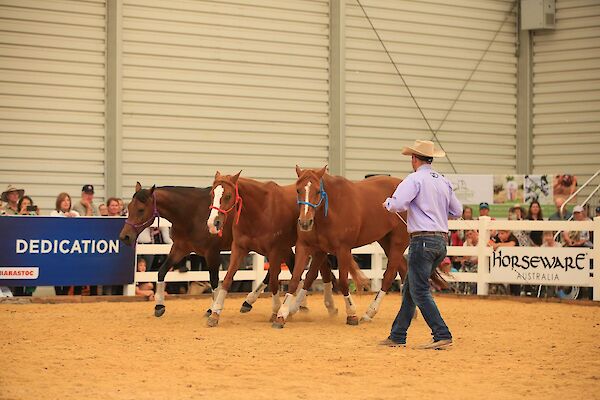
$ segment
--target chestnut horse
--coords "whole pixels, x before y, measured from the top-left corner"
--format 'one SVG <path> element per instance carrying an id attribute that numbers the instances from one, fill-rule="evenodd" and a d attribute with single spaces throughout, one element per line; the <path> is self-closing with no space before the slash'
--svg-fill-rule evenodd
<path id="1" fill-rule="evenodd" d="M 220 252 L 231 249 L 232 236 L 230 220 L 221 231 L 221 235 L 217 236 L 209 234 L 206 225 L 211 202 L 210 187 L 206 188 L 181 187 L 169 186 L 147 189 L 143 189 L 138 181 L 136 185 L 136 191 L 128 207 L 128 217 L 120 234 L 120 240 L 127 245 L 135 245 L 136 239 L 140 232 L 151 225 L 156 217 L 163 217 L 172 223 L 171 234 L 173 244 L 169 254 L 159 269 L 156 295 L 155 316 L 160 317 L 165 313 L 164 297 L 165 277 L 170 268 L 181 261 L 184 257 L 192 252 L 205 257 L 209 269 L 210 283 L 214 294 L 219 282 Z M 241 309 L 241 313 L 249 311 L 261 290 L 249 294 Z M 260 287 L 264 289 L 269 279 L 268 273 Z M 207 315 L 211 313 L 209 308 Z"/>
<path id="2" fill-rule="evenodd" d="M 387 268 L 384 274 L 382 289 L 375 297 L 364 319 L 370 320 L 375 314 L 383 297 L 391 285 L 399 271 L 403 280 L 408 269 L 403 254 L 409 242 L 407 227 L 398 216 L 385 210 L 381 204 L 394 191 L 401 180 L 397 178 L 382 176 L 376 176 L 357 182 L 350 181 L 345 178 L 326 174 L 326 167 L 316 170 L 302 170 L 296 166 L 297 178 L 296 187 L 300 211 L 297 223 L 296 261 L 299 266 L 306 263 L 309 255 L 318 251 L 334 254 L 338 257 L 339 272 L 338 285 L 345 298 L 348 325 L 358 325 L 356 309 L 348 289 L 348 278 L 349 266 L 353 262 L 351 249 L 377 241 L 382 247 L 388 258 Z M 291 309 L 295 308 L 294 295 L 300 277 L 295 273 L 290 284 L 282 306 L 272 327 L 282 328 Z M 305 295 L 305 291 L 300 290 L 298 301 Z M 311 277 L 316 274 L 308 272 Z"/>
<path id="3" fill-rule="evenodd" d="M 217 171 L 212 188 L 212 202 L 210 215 L 206 222 L 210 232 L 215 235 L 222 231 L 224 224 L 233 222 L 230 264 L 220 290 L 212 306 L 212 312 L 207 322 L 208 326 L 217 326 L 225 298 L 230 287 L 234 276 L 242 261 L 251 250 L 267 257 L 270 265 L 270 287 L 272 292 L 273 312 L 271 319 L 273 320 L 280 307 L 278 277 L 282 262 L 289 262 L 293 256 L 292 247 L 296 242 L 296 223 L 298 216 L 298 208 L 296 202 L 295 185 L 281 186 L 273 182 L 263 182 L 239 177 L 241 172 L 235 175 L 222 175 Z M 331 283 L 332 275 L 326 261 L 326 254 L 322 252 L 314 252 L 312 265 L 321 271 L 325 285 L 325 304 L 331 315 L 336 313 L 331 292 Z M 294 269 L 294 274 L 299 276 L 298 285 L 304 269 L 304 265 Z M 356 263 L 349 268 L 358 268 Z"/>

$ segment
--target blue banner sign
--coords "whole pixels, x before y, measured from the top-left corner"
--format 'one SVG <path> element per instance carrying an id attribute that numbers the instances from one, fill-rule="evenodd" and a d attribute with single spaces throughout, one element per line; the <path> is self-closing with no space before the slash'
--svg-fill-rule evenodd
<path id="1" fill-rule="evenodd" d="M 99 217 L 65 218 L 58 217 L 2 216 L 0 222 L 0 286 L 46 286 L 89 285 L 126 285 L 134 282 L 135 248 L 124 245 L 118 238 L 119 233 L 123 226 L 124 218 Z"/>

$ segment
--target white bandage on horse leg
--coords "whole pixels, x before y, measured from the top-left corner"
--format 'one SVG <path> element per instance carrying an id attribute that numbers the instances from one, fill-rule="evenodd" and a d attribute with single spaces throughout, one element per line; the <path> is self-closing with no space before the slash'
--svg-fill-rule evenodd
<path id="1" fill-rule="evenodd" d="M 272 313 L 276 315 L 281 307 L 281 300 L 279 294 L 279 290 L 277 293 L 272 295 Z"/>
<path id="2" fill-rule="evenodd" d="M 296 300 L 290 308 L 289 312 L 293 315 L 294 314 L 298 311 L 300 307 L 305 300 L 307 291 L 302 288 L 297 292 L 297 296 Z"/>
<path id="3" fill-rule="evenodd" d="M 155 300 L 156 305 L 164 305 L 164 300 L 165 284 L 166 284 L 163 280 L 162 282 L 158 281 L 156 285 Z"/>
<path id="4" fill-rule="evenodd" d="M 285 321 L 289 315 L 290 311 L 290 309 L 294 301 L 294 295 L 287 292 L 284 298 L 284 301 L 278 312 L 277 316 L 279 317 L 283 317 Z"/>
<path id="5" fill-rule="evenodd" d="M 324 292 L 324 303 L 327 309 L 335 308 L 332 289 L 333 289 L 333 284 L 332 282 L 328 282 L 323 284 Z"/>
<path id="6" fill-rule="evenodd" d="M 218 292 L 216 299 L 213 304 L 211 311 L 214 313 L 220 314 L 224 306 L 225 296 L 226 298 L 227 292 L 227 291 L 221 288 Z"/>
<path id="7" fill-rule="evenodd" d="M 374 299 L 368 308 L 365 315 L 370 319 L 374 317 L 377 313 L 379 309 L 381 302 L 387 293 L 381 290 L 376 294 L 376 295 Z"/>
<path id="8" fill-rule="evenodd" d="M 355 316 L 356 314 L 356 307 L 354 303 L 350 294 L 348 296 L 344 296 L 346 307 L 347 316 Z"/>
<path id="9" fill-rule="evenodd" d="M 253 291 L 248 294 L 245 301 L 251 305 L 255 303 L 261 293 L 264 291 L 267 286 L 268 285 L 262 282 L 261 283 L 254 291 Z"/>

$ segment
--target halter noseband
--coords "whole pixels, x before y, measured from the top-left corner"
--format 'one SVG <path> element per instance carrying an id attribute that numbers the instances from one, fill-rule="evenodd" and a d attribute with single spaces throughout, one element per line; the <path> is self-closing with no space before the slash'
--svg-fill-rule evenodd
<path id="1" fill-rule="evenodd" d="M 222 222 L 224 226 L 227 219 L 228 213 L 232 211 L 239 203 L 239 206 L 236 213 L 236 224 L 238 224 L 243 205 L 243 201 L 239 193 L 238 188 L 238 184 L 236 181 L 235 188 L 235 196 L 236 198 L 234 203 L 229 209 L 225 210 L 219 207 L 217 207 L 211 204 L 209 207 L 209 211 L 213 209 L 224 214 L 226 219 Z M 218 234 L 222 237 L 222 228 Z M 214 187 L 211 192 L 214 196 Z"/>
<path id="2" fill-rule="evenodd" d="M 132 226 L 136 231 L 139 227 L 143 227 L 140 231 L 146 228 L 151 225 L 156 217 L 158 217 L 158 227 L 160 227 L 160 215 L 157 208 L 156 197 L 154 192 L 152 193 L 153 203 L 153 212 L 151 218 L 146 221 L 142 223 L 136 224 L 133 223 L 127 220 L 126 219 L 125 224 Z"/>
<path id="3" fill-rule="evenodd" d="M 318 194 L 320 195 L 320 199 L 318 203 L 316 204 L 315 204 L 297 199 L 297 204 L 300 205 L 307 205 L 311 207 L 317 209 L 322 203 L 324 199 L 325 203 L 324 215 L 327 216 L 328 210 L 328 196 L 324 189 L 323 179 L 321 179 L 320 182 L 320 188 Z"/>

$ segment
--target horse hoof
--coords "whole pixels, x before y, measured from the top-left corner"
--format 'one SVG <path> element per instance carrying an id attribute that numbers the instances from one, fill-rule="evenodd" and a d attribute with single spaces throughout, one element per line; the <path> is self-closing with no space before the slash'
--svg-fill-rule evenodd
<path id="1" fill-rule="evenodd" d="M 270 318 L 269 322 L 273 323 L 274 322 L 277 320 L 277 315 L 276 313 L 272 313 L 271 317 Z"/>
<path id="2" fill-rule="evenodd" d="M 166 311 L 166 309 L 164 305 L 155 305 L 155 308 L 154 313 L 155 317 L 161 317 Z"/>
<path id="3" fill-rule="evenodd" d="M 207 318 L 211 316 L 212 312 L 212 311 L 213 310 L 209 309 L 204 313 L 204 317 Z"/>
<path id="4" fill-rule="evenodd" d="M 369 316 L 365 314 L 363 317 L 361 317 L 360 321 L 361 323 L 366 322 L 372 322 L 372 320 Z"/>
<path id="5" fill-rule="evenodd" d="M 355 326 L 359 324 L 358 317 L 356 316 L 348 316 L 347 318 L 347 322 L 346 322 L 348 325 Z"/>
<path id="6" fill-rule="evenodd" d="M 338 313 L 338 309 L 336 308 L 331 308 L 333 309 L 328 309 L 329 316 L 332 317 L 336 316 Z"/>
<path id="7" fill-rule="evenodd" d="M 251 311 L 253 307 L 253 306 L 246 301 L 245 300 L 240 309 L 241 314 L 242 313 L 247 313 Z"/>
<path id="8" fill-rule="evenodd" d="M 219 314 L 217 313 L 211 313 L 211 314 L 207 319 L 207 326 L 210 327 L 215 327 L 218 325 L 219 321 Z"/>
<path id="9" fill-rule="evenodd" d="M 309 308 L 305 306 L 300 306 L 299 309 L 299 311 L 304 313 L 309 312 Z"/>
<path id="10" fill-rule="evenodd" d="M 277 317 L 273 323 L 272 324 L 272 328 L 279 329 L 283 329 L 285 324 L 285 321 L 283 317 Z"/>

